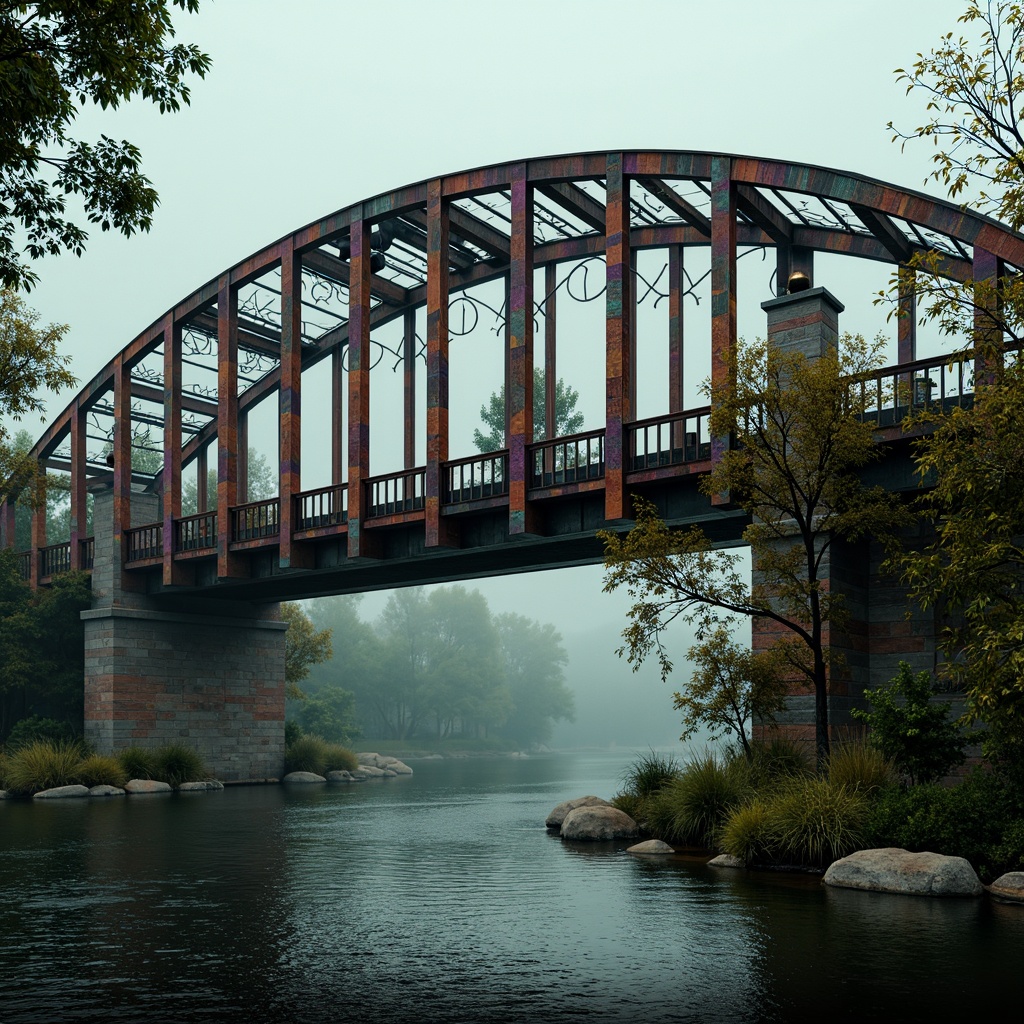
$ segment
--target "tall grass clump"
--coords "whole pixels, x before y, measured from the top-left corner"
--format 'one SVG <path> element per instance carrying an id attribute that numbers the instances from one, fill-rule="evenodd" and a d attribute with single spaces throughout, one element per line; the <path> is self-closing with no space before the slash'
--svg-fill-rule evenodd
<path id="1" fill-rule="evenodd" d="M 749 763 L 749 780 L 751 787 L 760 791 L 772 790 L 791 779 L 811 777 L 815 772 L 813 759 L 805 745 L 786 736 L 775 735 L 768 739 L 751 744 L 751 759 Z"/>
<path id="2" fill-rule="evenodd" d="M 0 790 L 4 790 L 8 788 L 7 777 L 8 755 L 2 750 L 0 750 Z"/>
<path id="3" fill-rule="evenodd" d="M 319 736 L 306 734 L 294 741 L 290 746 L 286 748 L 284 769 L 286 774 L 297 771 L 309 772 L 320 775 L 325 774 L 328 757 L 328 744 Z"/>
<path id="4" fill-rule="evenodd" d="M 327 743 L 325 747 L 324 758 L 324 773 L 339 770 L 354 771 L 359 765 L 358 758 L 355 752 L 339 744 Z"/>
<path id="5" fill-rule="evenodd" d="M 894 782 L 895 774 L 893 763 L 877 748 L 859 740 L 848 740 L 832 744 L 828 763 L 827 776 L 831 783 L 868 796 Z"/>
<path id="6" fill-rule="evenodd" d="M 5 773 L 7 788 L 12 792 L 26 795 L 77 782 L 77 769 L 82 759 L 82 748 L 77 742 L 37 740 L 25 744 L 7 754 Z"/>
<path id="7" fill-rule="evenodd" d="M 668 842 L 689 843 L 707 847 L 715 845 L 717 831 L 731 809 L 739 805 L 748 794 L 748 785 L 745 773 L 735 761 L 726 761 L 709 752 L 686 762 L 679 777 L 658 791 L 649 801 L 647 807 L 647 823 L 649 831 Z"/>
<path id="8" fill-rule="evenodd" d="M 150 780 L 156 777 L 157 768 L 155 755 L 154 751 L 137 746 L 132 746 L 120 750 L 116 755 L 129 780 L 133 779 Z"/>
<path id="9" fill-rule="evenodd" d="M 176 787 L 185 782 L 192 782 L 206 780 L 208 774 L 201 756 L 196 750 L 181 743 L 171 743 L 157 749 L 154 753 L 155 770 L 152 778 Z"/>
<path id="10" fill-rule="evenodd" d="M 796 781 L 769 805 L 770 829 L 777 854 L 792 863 L 813 867 L 825 867 L 833 861 L 864 847 L 867 834 L 869 805 L 865 795 L 821 777 Z"/>
<path id="11" fill-rule="evenodd" d="M 682 766 L 674 755 L 662 755 L 652 749 L 648 754 L 639 755 L 623 773 L 620 779 L 624 787 L 624 792 L 642 798 L 649 797 L 677 778 L 682 770 Z"/>
<path id="12" fill-rule="evenodd" d="M 719 830 L 718 837 L 719 846 L 728 854 L 741 860 L 747 866 L 772 861 L 775 857 L 776 849 L 775 832 L 771 804 L 758 798 L 754 799 L 731 810 Z"/>
<path id="13" fill-rule="evenodd" d="M 92 754 L 84 758 L 79 764 L 76 770 L 77 781 L 86 786 L 91 787 L 101 785 L 106 785 L 122 788 L 128 780 L 128 776 L 120 761 L 114 756 Z"/>

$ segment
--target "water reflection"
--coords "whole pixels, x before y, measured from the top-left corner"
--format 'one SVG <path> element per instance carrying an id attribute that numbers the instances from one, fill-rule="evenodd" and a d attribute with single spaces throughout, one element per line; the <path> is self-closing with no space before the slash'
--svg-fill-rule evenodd
<path id="1" fill-rule="evenodd" d="M 348 1021 L 373 1016 L 385 1021 L 541 1021 L 588 1015 L 606 1022 L 845 1020 L 997 1020 L 994 992 L 1021 1001 L 1016 952 L 1024 935 L 1024 913 L 979 901 L 943 902 L 828 890 L 811 878 L 715 871 L 694 857 L 636 858 L 620 844 L 572 845 L 545 833 L 542 820 L 555 803 L 583 792 L 614 793 L 625 758 L 594 757 L 416 763 L 416 775 L 346 788 L 236 789 L 219 794 L 50 805 L 0 804 L 0 1003 L 4 1024 L 43 1020 L 122 1021 Z"/>

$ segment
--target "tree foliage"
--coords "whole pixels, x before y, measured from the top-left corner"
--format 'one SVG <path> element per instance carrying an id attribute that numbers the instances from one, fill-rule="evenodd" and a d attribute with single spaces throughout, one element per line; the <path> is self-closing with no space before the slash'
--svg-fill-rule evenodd
<path id="1" fill-rule="evenodd" d="M 748 616 L 773 623 L 784 635 L 775 644 L 776 656 L 812 689 L 815 697 L 818 764 L 828 758 L 828 678 L 835 659 L 826 638 L 826 625 L 841 629 L 846 618 L 842 595 L 824 585 L 823 571 L 835 541 L 884 535 L 905 518 L 896 498 L 879 488 L 865 488 L 857 471 L 880 456 L 858 383 L 879 365 L 881 341 L 869 345 L 861 336 L 845 335 L 837 348 L 811 360 L 798 352 L 781 352 L 762 341 L 740 345 L 732 355 L 731 381 L 711 390 L 713 436 L 735 435 L 735 444 L 700 483 L 705 494 L 726 494 L 753 517 L 744 534 L 757 569 L 751 586 L 737 569 L 739 554 L 714 549 L 699 526 L 676 532 L 665 526 L 653 504 L 635 497 L 635 526 L 624 538 L 605 530 L 599 534 L 605 545 L 605 592 L 625 587 L 633 602 L 620 652 L 636 667 L 655 651 L 664 677 L 672 668 L 661 641 L 661 633 L 678 615 L 695 627 L 699 645 L 711 638 L 727 616 Z"/>
<path id="2" fill-rule="evenodd" d="M 964 761 L 965 741 L 957 725 L 949 720 L 950 703 L 932 701 L 935 685 L 932 675 L 926 671 L 914 674 L 908 663 L 900 661 L 898 674 L 887 687 L 864 691 L 870 710 L 854 709 L 852 715 L 870 728 L 869 741 L 903 773 L 907 775 L 911 785 L 939 780 Z"/>
<path id="3" fill-rule="evenodd" d="M 575 409 L 579 396 L 578 391 L 567 384 L 563 378 L 558 378 L 555 387 L 555 428 L 553 434 L 547 433 L 545 397 L 545 373 L 542 367 L 534 367 L 533 407 L 534 441 L 541 441 L 551 437 L 561 437 L 579 432 L 583 428 L 584 414 Z M 481 406 L 480 416 L 487 433 L 482 432 L 479 428 L 474 429 L 473 443 L 482 454 L 506 448 L 505 423 L 506 417 L 505 385 L 491 394 L 487 404 Z"/>
<path id="4" fill-rule="evenodd" d="M 293 699 L 302 699 L 303 695 L 298 684 L 308 676 L 311 666 L 329 660 L 332 655 L 331 629 L 318 630 L 299 604 L 287 602 L 281 605 L 282 620 L 288 623 L 285 648 L 285 679 L 287 696 Z"/>
<path id="5" fill-rule="evenodd" d="M 24 262 L 68 250 L 80 256 L 89 234 L 68 215 L 68 199 L 79 197 L 88 223 L 127 234 L 149 229 L 158 199 L 150 181 L 140 170 L 141 154 L 133 144 L 103 135 L 91 142 L 75 138 L 71 132 L 79 111 L 89 104 L 112 110 L 134 97 L 153 102 L 162 113 L 175 111 L 190 100 L 188 75 L 205 76 L 211 60 L 194 45 L 174 43 L 173 6 L 194 14 L 199 0 L 105 0 L 101 3 L 70 0 L 21 4 L 7 0 L 0 5 L 0 284 L 16 289 L 30 287 L 38 277 Z"/>

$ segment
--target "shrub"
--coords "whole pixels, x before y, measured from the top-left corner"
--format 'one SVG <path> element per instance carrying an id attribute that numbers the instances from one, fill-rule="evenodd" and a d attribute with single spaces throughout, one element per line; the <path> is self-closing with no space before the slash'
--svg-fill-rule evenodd
<path id="1" fill-rule="evenodd" d="M 768 741 L 762 740 L 751 744 L 752 757 L 749 766 L 748 776 L 751 787 L 758 790 L 771 790 L 790 779 L 809 777 L 814 774 L 814 763 L 806 745 L 785 736 L 775 735 Z"/>
<path id="2" fill-rule="evenodd" d="M 875 792 L 893 781 L 893 766 L 891 761 L 877 748 L 862 741 L 849 740 L 832 744 L 827 775 L 830 782 L 867 795 Z"/>
<path id="3" fill-rule="evenodd" d="M 296 771 L 303 771 L 321 775 L 325 773 L 328 754 L 328 745 L 321 737 L 313 735 L 303 735 L 286 749 L 284 770 L 286 774 Z"/>
<path id="4" fill-rule="evenodd" d="M 154 755 L 155 769 L 153 778 L 175 787 L 184 782 L 202 781 L 209 777 L 202 759 L 196 750 L 181 743 L 170 743 L 156 750 Z"/>
<path id="5" fill-rule="evenodd" d="M 623 773 L 620 780 L 625 788 L 626 793 L 642 798 L 652 795 L 680 776 L 682 766 L 674 755 L 662 755 L 652 749 L 648 754 L 640 755 Z"/>
<path id="6" fill-rule="evenodd" d="M 304 731 L 299 723 L 293 720 L 288 720 L 285 724 L 285 744 L 286 748 L 290 747 L 293 743 L 304 735 Z"/>
<path id="7" fill-rule="evenodd" d="M 122 788 L 129 779 L 119 759 L 113 756 L 97 755 L 93 754 L 88 756 L 80 762 L 76 770 L 77 781 L 86 786 L 108 785 Z"/>
<path id="8" fill-rule="evenodd" d="M 772 859 L 775 851 L 771 814 L 768 802 L 756 798 L 750 802 L 734 808 L 729 813 L 719 831 L 719 844 L 724 852 L 740 859 L 747 865 Z"/>
<path id="9" fill-rule="evenodd" d="M 76 772 L 82 758 L 82 748 L 75 742 L 37 740 L 18 747 L 7 755 L 5 771 L 7 788 L 16 793 L 29 794 L 56 787 L 71 784 L 77 781 Z"/>
<path id="10" fill-rule="evenodd" d="M 694 843 L 706 847 L 714 845 L 718 829 L 731 809 L 739 805 L 747 792 L 746 774 L 733 763 L 723 761 L 710 753 L 687 761 L 678 778 L 665 786 L 650 798 L 647 805 L 648 828 L 655 835 L 669 842 Z"/>
<path id="11" fill-rule="evenodd" d="M 38 741 L 48 741 L 52 743 L 71 743 L 76 740 L 75 731 L 69 723 L 34 715 L 20 720 L 13 727 L 7 737 L 6 744 L 9 751 Z"/>
<path id="12" fill-rule="evenodd" d="M 619 793 L 613 797 L 611 801 L 612 805 L 627 814 L 643 827 L 646 814 L 646 799 L 631 793 Z"/>
<path id="13" fill-rule="evenodd" d="M 358 758 L 355 752 L 338 744 L 327 743 L 325 747 L 324 758 L 324 772 L 339 770 L 351 771 L 358 767 Z"/>
<path id="14" fill-rule="evenodd" d="M 825 778 L 810 778 L 795 781 L 770 804 L 768 812 L 771 818 L 770 831 L 778 854 L 806 866 L 825 867 L 834 860 L 864 847 L 867 831 L 868 803 L 863 795 L 842 785 L 838 785 Z"/>
<path id="15" fill-rule="evenodd" d="M 157 769 L 154 751 L 137 746 L 133 746 L 122 749 L 115 755 L 123 768 L 129 780 L 134 779 L 141 779 L 146 780 L 155 778 Z"/>
<path id="16" fill-rule="evenodd" d="M 0 750 L 0 789 L 6 789 L 8 785 L 7 780 L 8 755 L 4 751 Z"/>

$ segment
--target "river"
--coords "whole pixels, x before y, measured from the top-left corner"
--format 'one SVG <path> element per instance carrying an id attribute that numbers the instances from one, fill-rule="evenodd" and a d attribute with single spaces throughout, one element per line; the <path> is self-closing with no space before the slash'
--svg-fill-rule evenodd
<path id="1" fill-rule="evenodd" d="M 982 900 L 935 900 L 825 889 L 815 877 L 713 870 L 696 858 L 643 859 L 609 847 L 572 846 L 546 833 L 542 822 L 554 803 L 586 793 L 611 796 L 629 755 L 594 753 L 518 759 L 498 758 L 411 762 L 415 775 L 345 787 L 235 787 L 219 793 L 48 803 L 0 802 L 0 1022 L 355 1022 L 540 1022 L 589 1018 L 603 1022 L 1020 1021 L 1024 997 L 1024 909 Z"/>

